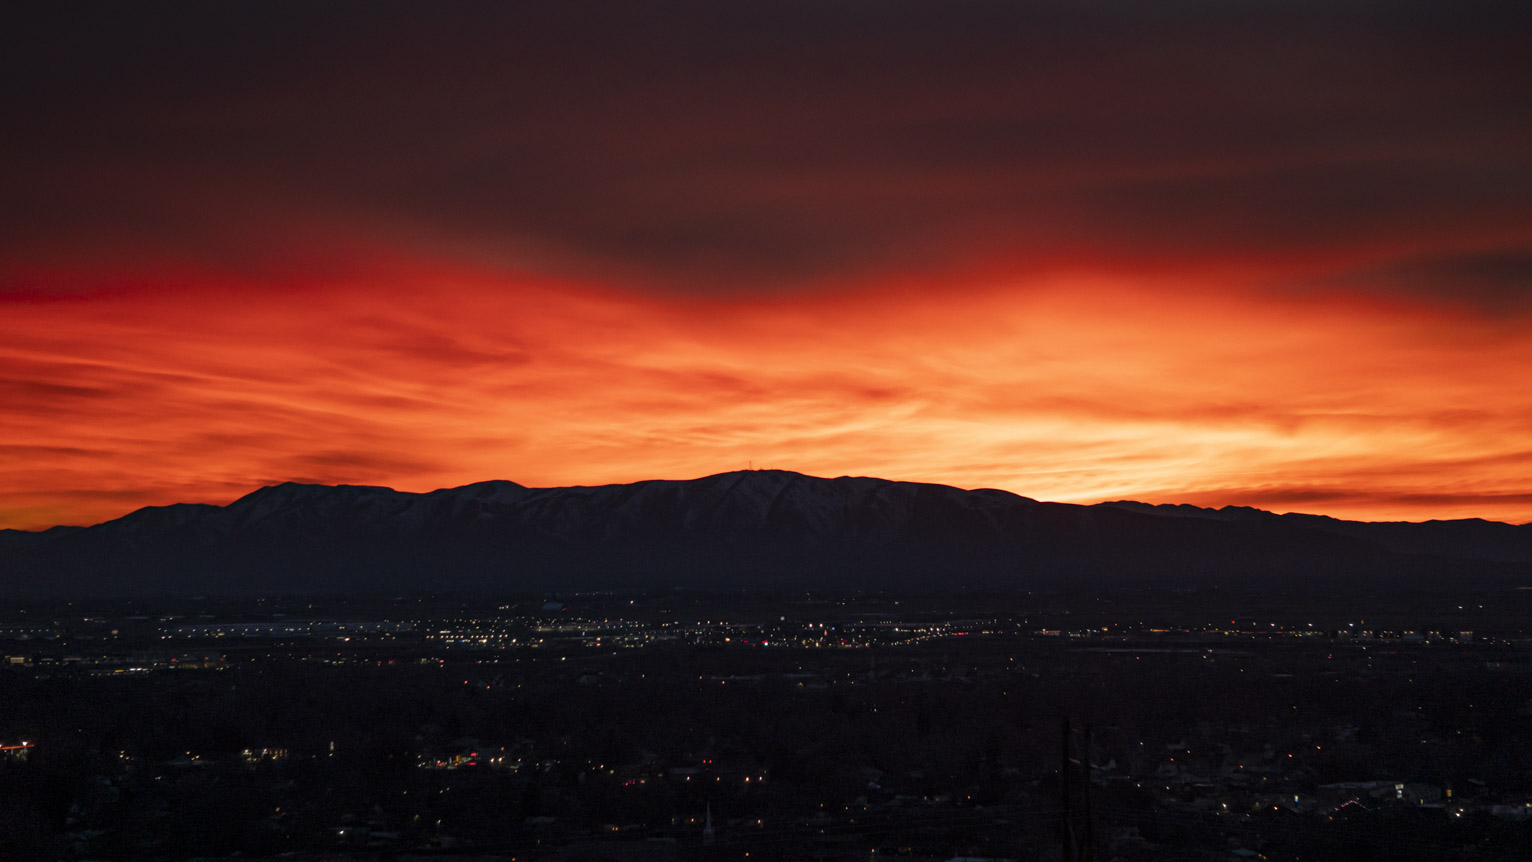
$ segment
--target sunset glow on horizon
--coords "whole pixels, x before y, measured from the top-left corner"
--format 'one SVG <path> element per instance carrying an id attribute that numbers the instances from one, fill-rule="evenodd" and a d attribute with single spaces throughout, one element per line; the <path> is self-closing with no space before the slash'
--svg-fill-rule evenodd
<path id="1" fill-rule="evenodd" d="M 827 476 L 862 475 L 1007 490 L 1045 500 L 1085 503 L 1111 499 L 1250 505 L 1375 520 L 1470 516 L 1532 521 L 1518 430 L 1532 420 L 1532 391 L 1517 385 L 1532 362 L 1532 343 L 1489 322 L 1442 323 L 1459 312 L 1421 305 L 1343 300 L 1297 303 L 1256 296 L 1178 290 L 1169 294 L 1082 275 L 1027 287 L 947 288 L 940 303 L 906 291 L 700 300 L 444 274 L 433 284 L 295 287 L 256 299 L 216 291 L 108 294 L 12 304 L 3 327 L 4 361 L 37 382 L 10 383 L 5 476 L 3 508 L 11 527 L 97 522 L 149 503 L 223 502 L 277 481 L 372 484 L 420 492 L 499 477 L 538 487 L 694 477 L 755 464 Z"/>
<path id="2" fill-rule="evenodd" d="M 1525 113 L 1526 45 L 1489 16 L 1438 37 L 1434 19 L 1314 33 L 1285 17 L 1264 29 L 1213 20 L 1219 39 L 1183 44 L 1180 30 L 1059 17 L 932 29 L 923 6 L 842 17 L 783 2 L 804 19 L 777 31 L 723 14 L 628 42 L 622 28 L 547 11 L 483 36 L 479 23 L 345 15 L 259 36 L 204 9 L 185 41 L 149 28 L 116 47 L 112 21 L 74 41 L 38 37 L 25 61 L 53 71 L 0 147 L 11 208 L 0 246 L 0 529 L 96 523 L 147 505 L 226 501 L 282 481 L 381 485 L 416 492 L 498 478 L 538 487 L 690 478 L 753 466 L 1002 489 L 1042 500 L 1243 505 L 1364 520 L 1486 519 L 1532 523 L 1532 117 Z M 115 82 L 65 70 L 89 48 L 100 77 L 158 38 L 168 57 Z M 1074 74 L 1081 57 L 1102 71 L 1101 81 Z"/>

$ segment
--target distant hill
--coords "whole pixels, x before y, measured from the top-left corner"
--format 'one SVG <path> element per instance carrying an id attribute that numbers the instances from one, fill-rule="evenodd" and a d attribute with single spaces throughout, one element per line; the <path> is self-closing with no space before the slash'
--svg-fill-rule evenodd
<path id="1" fill-rule="evenodd" d="M 1292 513 L 1280 515 L 1249 507 L 1228 506 L 1216 509 L 1170 504 L 1154 505 L 1127 501 L 1099 504 L 1137 512 L 1173 517 L 1204 518 L 1214 520 L 1288 524 L 1293 526 L 1363 539 L 1399 553 L 1509 562 L 1532 562 L 1532 524 L 1516 525 L 1479 519 L 1435 520 L 1420 522 L 1354 522 L 1318 515 Z"/>
<path id="2" fill-rule="evenodd" d="M 285 484 L 261 489 L 226 506 L 184 504 L 146 509 L 88 528 L 62 527 L 42 532 L 0 531 L 0 594 L 67 596 L 472 590 L 879 588 L 921 590 L 1251 582 L 1296 589 L 1532 582 L 1532 527 L 1476 521 L 1374 524 L 1236 508 L 1215 509 L 1122 502 L 1086 506 L 1040 502 L 1003 491 L 848 477 L 826 479 L 782 471 L 743 471 L 684 481 L 647 481 L 624 485 L 535 489 L 499 480 L 415 495 L 378 487 Z"/>

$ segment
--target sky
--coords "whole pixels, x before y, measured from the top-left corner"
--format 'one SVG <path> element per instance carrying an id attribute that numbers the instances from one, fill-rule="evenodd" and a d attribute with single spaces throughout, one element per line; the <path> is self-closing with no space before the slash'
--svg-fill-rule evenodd
<path id="1" fill-rule="evenodd" d="M 1521 2 L 906 2 L 374 2 L 52 3 L 7 18 L 0 84 L 0 528 L 99 523 L 145 505 L 227 501 L 277 481 L 371 484 L 418 492 L 496 478 L 543 486 L 690 478 L 752 466 L 1004 489 L 1039 499 L 1244 505 L 1376 521 L 1472 517 L 1532 523 L 1532 8 Z"/>

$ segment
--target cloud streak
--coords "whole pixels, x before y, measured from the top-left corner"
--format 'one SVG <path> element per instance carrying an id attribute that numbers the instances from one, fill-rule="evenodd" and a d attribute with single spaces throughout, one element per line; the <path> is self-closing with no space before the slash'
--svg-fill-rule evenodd
<path id="1" fill-rule="evenodd" d="M 62 384 L 16 389 L 0 430 L 19 449 L 0 471 L 12 523 L 34 526 L 26 512 L 71 510 L 86 521 L 120 513 L 127 490 L 139 488 L 138 503 L 224 499 L 230 491 L 282 479 L 387 484 L 419 491 L 494 477 L 548 485 L 699 475 L 755 463 L 829 474 L 867 474 L 1007 488 L 1045 499 L 1205 500 L 1212 488 L 1234 501 L 1277 506 L 1298 498 L 1361 517 L 1410 517 L 1455 513 L 1527 520 L 1524 453 L 1516 432 L 1532 419 L 1532 400 L 1517 383 L 1532 367 L 1532 344 L 1472 318 L 1443 330 L 1439 311 L 1405 303 L 1359 315 L 1354 300 L 1294 303 L 1267 297 L 1184 291 L 1172 302 L 1133 283 L 1066 281 L 1032 287 L 1022 302 L 1006 288 L 958 293 L 935 307 L 919 293 L 678 299 L 443 271 L 451 298 L 422 294 L 414 282 L 314 289 L 324 299 L 295 310 L 253 295 L 101 296 L 9 306 L 0 361 Z M 103 491 L 93 508 L 81 500 L 86 488 Z M 1331 489 L 1294 498 L 1291 488 Z"/>

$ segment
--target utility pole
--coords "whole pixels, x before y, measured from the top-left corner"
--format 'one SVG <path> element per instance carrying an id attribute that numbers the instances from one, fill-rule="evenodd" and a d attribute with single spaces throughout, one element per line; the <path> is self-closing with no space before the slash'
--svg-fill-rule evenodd
<path id="1" fill-rule="evenodd" d="M 1081 760 L 1081 769 L 1084 777 L 1083 788 L 1083 807 L 1084 827 L 1081 845 L 1081 862 L 1094 862 L 1093 829 L 1091 806 L 1091 725 L 1087 722 L 1083 728 Z"/>
<path id="2" fill-rule="evenodd" d="M 1066 716 L 1062 722 L 1060 784 L 1062 810 L 1061 821 L 1061 831 L 1064 862 L 1076 862 L 1074 852 L 1072 831 L 1073 827 L 1070 814 L 1071 801 L 1070 784 L 1071 761 L 1070 754 L 1071 728 L 1069 720 Z"/>
<path id="3" fill-rule="evenodd" d="M 1062 862 L 1094 862 L 1093 820 L 1091 806 L 1091 728 L 1088 723 L 1083 726 L 1081 734 L 1080 757 L 1074 757 L 1074 736 L 1071 723 L 1066 716 L 1062 721 L 1060 778 Z M 1078 793 L 1081 797 L 1078 816 L 1074 809 L 1074 788 L 1073 773 L 1077 769 L 1084 778 Z M 1077 815 L 1083 822 L 1075 823 Z"/>

